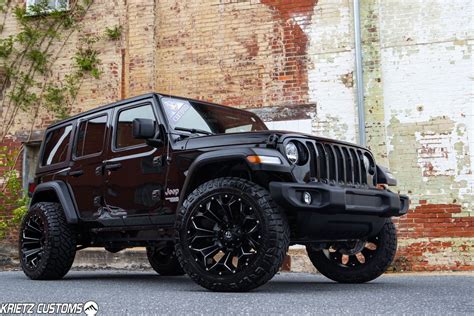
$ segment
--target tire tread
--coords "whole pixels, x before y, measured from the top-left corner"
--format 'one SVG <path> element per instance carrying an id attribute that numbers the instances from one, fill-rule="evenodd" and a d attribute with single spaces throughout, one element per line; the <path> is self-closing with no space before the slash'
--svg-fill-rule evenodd
<path id="1" fill-rule="evenodd" d="M 272 200 L 268 191 L 262 187 L 250 181 L 241 178 L 231 177 L 212 179 L 197 188 L 187 197 L 178 213 L 176 231 L 176 254 L 185 272 L 198 284 L 213 291 L 223 291 L 227 292 L 232 291 L 248 291 L 258 287 L 269 281 L 278 271 L 281 266 L 286 255 L 289 243 L 289 228 L 284 214 Z M 207 192 L 221 188 L 228 188 L 230 187 L 240 189 L 253 197 L 261 209 L 263 214 L 268 220 L 267 230 L 268 236 L 266 243 L 273 246 L 267 248 L 265 255 L 260 265 L 255 267 L 244 276 L 233 282 L 212 282 L 207 278 L 202 276 L 189 266 L 188 259 L 184 254 L 180 240 L 179 232 L 181 231 L 184 218 L 189 211 L 194 202 Z"/>
<path id="2" fill-rule="evenodd" d="M 27 269 L 22 259 L 21 250 L 21 239 L 19 248 L 21 265 L 25 274 L 31 279 L 36 280 L 51 280 L 60 279 L 66 275 L 72 266 L 75 257 L 76 249 L 76 235 L 72 227 L 68 224 L 64 215 L 62 207 L 59 203 L 45 202 L 40 202 L 35 204 L 31 207 L 30 212 L 34 211 L 38 211 L 42 213 L 48 227 L 47 242 L 45 246 L 44 255 L 39 266 L 33 271 Z M 27 218 L 30 214 L 27 214 L 24 219 L 20 231 L 21 234 Z"/>

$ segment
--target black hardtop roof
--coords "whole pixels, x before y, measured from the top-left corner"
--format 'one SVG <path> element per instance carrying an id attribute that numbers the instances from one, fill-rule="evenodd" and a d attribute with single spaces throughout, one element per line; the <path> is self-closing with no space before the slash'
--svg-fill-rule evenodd
<path id="1" fill-rule="evenodd" d="M 91 114 L 119 106 L 125 104 L 137 101 L 144 99 L 148 99 L 152 97 L 171 97 L 190 101 L 194 102 L 198 102 L 203 104 L 216 106 L 229 108 L 236 111 L 241 111 L 252 114 L 254 113 L 240 109 L 210 102 L 184 97 L 167 94 L 157 93 L 149 93 L 141 95 L 121 100 L 105 105 L 82 112 L 63 120 L 54 123 L 47 127 L 47 129 L 50 129 L 68 122 L 70 122 L 82 117 L 87 116 Z"/>

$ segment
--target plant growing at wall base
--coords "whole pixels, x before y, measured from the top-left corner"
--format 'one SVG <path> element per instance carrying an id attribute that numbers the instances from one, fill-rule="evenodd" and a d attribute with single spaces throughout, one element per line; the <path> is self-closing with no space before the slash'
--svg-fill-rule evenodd
<path id="1" fill-rule="evenodd" d="M 17 203 L 18 207 L 12 211 L 13 216 L 11 220 L 12 223 L 16 225 L 20 224 L 28 211 L 28 207 L 30 202 L 30 198 L 25 194 L 22 198 L 17 201 Z"/>
<path id="2" fill-rule="evenodd" d="M 5 238 L 8 231 L 9 226 L 8 225 L 7 220 L 3 219 L 5 218 L 0 218 L 0 239 L 4 239 Z"/>
<path id="3" fill-rule="evenodd" d="M 3 201 L 0 205 L 0 212 L 4 213 L 9 209 L 15 209 L 11 220 L 4 216 L 0 218 L 0 239 L 5 238 L 8 230 L 17 224 L 16 219 L 22 218 L 24 211 L 19 209 L 22 208 L 26 209 L 30 199 L 25 195 L 22 194 L 22 185 L 16 169 L 14 168 L 18 161 L 18 157 L 21 150 L 12 150 L 6 146 L 0 146 L 0 167 L 7 169 L 2 175 L 4 182 L 0 190 L 0 201 Z"/>

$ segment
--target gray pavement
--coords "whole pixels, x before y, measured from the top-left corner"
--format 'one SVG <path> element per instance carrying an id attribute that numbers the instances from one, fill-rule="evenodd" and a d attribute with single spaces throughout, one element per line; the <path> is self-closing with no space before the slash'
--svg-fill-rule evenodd
<path id="1" fill-rule="evenodd" d="M 92 300 L 99 304 L 99 315 L 104 314 L 171 314 L 175 315 L 204 314 L 220 315 L 225 314 L 289 314 L 293 315 L 326 314 L 361 314 L 460 315 L 467 314 L 474 315 L 474 274 L 435 275 L 396 274 L 386 275 L 368 284 L 354 285 L 336 284 L 319 275 L 288 273 L 279 274 L 264 286 L 248 293 L 216 293 L 207 291 L 196 285 L 186 277 L 162 277 L 152 272 L 109 271 L 72 271 L 61 281 L 32 281 L 26 278 L 22 272 L 0 272 L 0 303 L 13 302 L 84 302 Z"/>

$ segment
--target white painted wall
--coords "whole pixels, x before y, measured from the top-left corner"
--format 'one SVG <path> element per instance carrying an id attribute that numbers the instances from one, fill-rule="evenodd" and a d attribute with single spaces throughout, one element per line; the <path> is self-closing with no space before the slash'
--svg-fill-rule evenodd
<path id="1" fill-rule="evenodd" d="M 308 51 L 310 62 L 308 77 L 310 102 L 316 102 L 317 110 L 312 130 L 314 134 L 353 142 L 357 141 L 357 120 L 354 89 L 350 86 L 346 86 L 342 80 L 342 77 L 352 73 L 354 69 L 354 60 L 351 1 L 345 0 L 320 0 L 315 7 L 311 28 L 306 31 L 310 40 Z"/>
<path id="2" fill-rule="evenodd" d="M 296 120 L 278 121 L 265 122 L 266 126 L 271 130 L 293 131 L 302 133 L 311 134 L 312 132 L 312 120 L 310 119 L 304 119 L 300 120 Z"/>

